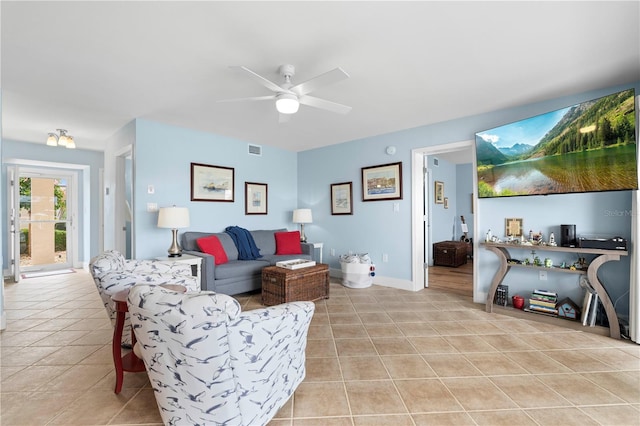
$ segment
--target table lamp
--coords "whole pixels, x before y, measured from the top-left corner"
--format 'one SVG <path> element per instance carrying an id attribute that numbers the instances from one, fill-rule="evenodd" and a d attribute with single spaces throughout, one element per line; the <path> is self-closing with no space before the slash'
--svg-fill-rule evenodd
<path id="1" fill-rule="evenodd" d="M 312 223 L 312 214 L 311 209 L 297 209 L 293 211 L 293 223 L 299 223 L 301 228 L 300 235 L 300 239 L 302 243 L 307 241 L 304 231 L 304 223 Z"/>
<path id="2" fill-rule="evenodd" d="M 169 257 L 177 257 L 182 255 L 182 250 L 178 243 L 177 236 L 177 232 L 179 228 L 184 228 L 189 227 L 189 212 L 187 208 L 181 207 L 177 207 L 175 206 L 160 208 L 159 211 L 157 227 L 162 228 L 171 228 L 173 234 L 172 243 L 169 249 L 168 248 Z"/>

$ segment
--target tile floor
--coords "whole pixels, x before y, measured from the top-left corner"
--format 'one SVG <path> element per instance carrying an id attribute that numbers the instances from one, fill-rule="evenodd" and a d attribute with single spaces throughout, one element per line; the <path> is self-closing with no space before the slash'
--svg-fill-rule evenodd
<path id="1" fill-rule="evenodd" d="M 270 425 L 547 425 L 640 425 L 640 345 L 579 331 L 484 312 L 481 305 L 471 303 L 470 299 L 431 289 L 414 293 L 374 286 L 367 289 L 352 290 L 333 283 L 330 300 L 319 302 L 309 333 L 307 353 L 307 377 L 290 400 L 275 417 Z M 145 373 L 126 374 L 122 394 L 113 394 L 114 376 L 110 347 L 112 330 L 91 279 L 86 272 L 22 280 L 19 284 L 5 284 L 5 304 L 9 327 L 1 333 L 0 425 L 160 425 L 160 417 Z M 238 297 L 246 310 L 259 307 L 259 296 Z"/>

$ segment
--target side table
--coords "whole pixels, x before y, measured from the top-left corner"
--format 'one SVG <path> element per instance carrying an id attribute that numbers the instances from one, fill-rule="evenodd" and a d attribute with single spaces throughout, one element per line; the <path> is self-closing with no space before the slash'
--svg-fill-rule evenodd
<path id="1" fill-rule="evenodd" d="M 183 263 L 188 264 L 192 266 L 192 274 L 197 277 L 198 281 L 201 286 L 201 268 L 202 258 L 197 256 L 186 254 L 182 254 L 181 256 L 173 257 L 167 257 L 169 256 L 161 257 L 156 257 L 155 260 L 166 262 L 172 262 Z"/>
<path id="2" fill-rule="evenodd" d="M 112 351 L 116 375 L 116 383 L 114 392 L 117 394 L 121 392 L 123 381 L 124 372 L 141 372 L 146 371 L 144 361 L 136 356 L 133 349 L 136 343 L 135 332 L 131 331 L 132 345 L 132 350 L 128 353 L 122 356 L 122 352 L 121 343 L 126 314 L 128 313 L 127 297 L 128 299 L 129 289 L 126 289 L 114 294 L 111 298 L 115 304 L 116 316 L 116 322 L 112 344 Z M 161 286 L 176 291 L 185 292 L 186 288 L 180 285 L 162 284 Z"/>
<path id="3" fill-rule="evenodd" d="M 131 372 L 141 372 L 145 371 L 145 366 L 143 361 L 135 355 L 133 350 L 122 357 L 121 343 L 125 320 L 126 313 L 128 312 L 127 299 L 129 292 L 129 288 L 115 294 L 111 297 L 115 304 L 116 316 L 116 322 L 112 344 L 112 350 L 116 375 L 116 383 L 114 392 L 117 394 L 121 392 L 123 381 L 123 375 L 124 371 Z M 135 335 L 132 330 L 131 336 L 132 338 L 132 349 L 136 342 Z"/>

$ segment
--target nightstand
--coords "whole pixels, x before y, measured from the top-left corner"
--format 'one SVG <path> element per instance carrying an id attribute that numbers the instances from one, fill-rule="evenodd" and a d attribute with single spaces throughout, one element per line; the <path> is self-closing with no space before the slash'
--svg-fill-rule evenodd
<path id="1" fill-rule="evenodd" d="M 191 265 L 192 275 L 196 276 L 200 285 L 201 283 L 201 268 L 202 258 L 200 257 L 187 254 L 184 254 L 178 257 L 156 257 L 155 260 L 167 262 L 172 262 L 183 263 Z"/>

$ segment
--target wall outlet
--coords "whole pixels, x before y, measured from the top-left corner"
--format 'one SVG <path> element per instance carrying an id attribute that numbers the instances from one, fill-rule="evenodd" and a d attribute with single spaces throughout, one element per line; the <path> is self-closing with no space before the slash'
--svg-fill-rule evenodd
<path id="1" fill-rule="evenodd" d="M 388 254 L 384 253 L 382 256 L 382 261 L 384 262 L 388 262 Z"/>
<path id="2" fill-rule="evenodd" d="M 330 254 L 331 256 L 335 256 L 335 249 L 333 248 L 330 249 Z"/>
<path id="3" fill-rule="evenodd" d="M 546 281 L 547 279 L 547 271 L 539 271 L 539 280 Z"/>
<path id="4" fill-rule="evenodd" d="M 158 211 L 158 207 L 157 203 L 147 203 L 147 212 L 156 212 Z"/>

